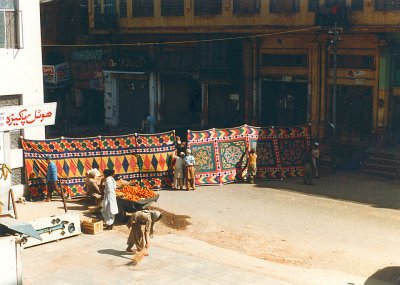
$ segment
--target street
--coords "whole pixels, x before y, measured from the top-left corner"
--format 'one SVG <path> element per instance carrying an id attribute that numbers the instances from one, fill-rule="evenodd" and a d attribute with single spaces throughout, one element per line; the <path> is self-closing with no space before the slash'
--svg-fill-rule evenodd
<path id="1" fill-rule="evenodd" d="M 400 272 L 396 266 L 400 263 L 400 251 L 398 244 L 400 218 L 398 212 L 400 202 L 397 183 L 375 180 L 361 174 L 337 173 L 314 181 L 315 185 L 303 185 L 301 179 L 278 181 L 263 181 L 254 185 L 244 184 L 233 184 L 221 186 L 199 187 L 195 192 L 159 190 L 160 198 L 153 206 L 162 210 L 165 214 L 162 222 L 156 226 L 156 235 L 151 255 L 134 269 L 136 275 L 139 271 L 147 277 L 150 264 L 157 263 L 171 255 L 170 263 L 176 262 L 177 269 L 170 265 L 168 271 L 152 269 L 161 278 L 177 274 L 181 268 L 189 263 L 197 269 L 188 273 L 192 278 L 184 284 L 233 284 L 235 279 L 237 284 L 278 284 L 276 280 L 293 284 L 354 284 L 365 285 L 398 283 L 372 283 L 371 279 L 375 272 L 385 269 L 395 271 L 385 275 L 392 282 L 394 275 L 400 276 Z M 38 252 L 50 247 L 60 247 L 74 240 L 84 239 L 86 243 L 93 238 L 93 245 L 102 236 L 113 235 L 110 251 L 123 252 L 128 231 L 123 222 L 112 231 L 94 236 L 84 235 L 53 243 L 25 249 L 23 253 L 24 275 L 27 284 L 44 284 L 43 279 L 38 283 L 29 283 L 36 267 L 28 263 L 37 259 Z M 29 220 L 36 216 L 62 213 L 62 204 L 58 202 L 45 203 L 37 202 L 18 206 L 19 215 L 22 220 Z M 211 270 L 202 262 L 210 262 L 221 269 L 223 273 L 212 273 L 216 276 L 230 276 L 223 282 L 196 280 L 204 270 Z M 70 253 L 81 250 L 75 246 L 68 249 L 68 259 L 72 264 L 77 262 L 83 271 L 90 270 L 87 263 L 81 264 L 80 255 Z M 70 210 L 83 212 L 85 207 L 75 202 L 69 202 Z M 229 279 L 236 272 L 242 270 L 245 277 Z M 257 282 L 250 278 L 254 274 L 260 274 L 264 281 Z M 183 284 L 183 278 L 168 282 L 159 284 Z M 98 279 L 84 284 L 105 284 Z M 247 269 L 253 265 L 254 272 L 250 274 Z M 132 268 L 127 265 L 126 270 L 131 273 Z M 172 252 L 164 252 L 167 247 Z M 197 267 L 192 262 L 202 264 Z M 136 284 L 141 284 L 135 276 Z"/>

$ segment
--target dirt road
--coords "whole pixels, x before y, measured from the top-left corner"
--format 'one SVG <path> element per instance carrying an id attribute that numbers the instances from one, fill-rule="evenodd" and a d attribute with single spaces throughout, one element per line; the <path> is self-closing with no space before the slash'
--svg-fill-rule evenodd
<path id="1" fill-rule="evenodd" d="M 157 234 L 167 234 L 172 233 L 184 235 L 221 247 L 242 252 L 255 257 L 275 262 L 294 265 L 306 268 L 317 268 L 335 270 L 367 277 L 382 268 L 400 264 L 400 249 L 397 244 L 400 233 L 399 196 L 398 185 L 390 182 L 378 181 L 355 174 L 343 174 L 335 176 L 330 176 L 317 180 L 313 186 L 302 185 L 301 180 L 269 181 L 254 185 L 240 184 L 206 187 L 198 187 L 198 191 L 160 191 L 160 200 L 153 206 L 164 211 L 164 219 L 157 229 Z M 128 233 L 125 225 L 119 225 L 118 230 Z"/>
<path id="2" fill-rule="evenodd" d="M 366 277 L 373 275 L 378 270 L 400 265 L 400 249 L 398 242 L 400 235 L 400 185 L 390 182 L 373 180 L 366 176 L 355 174 L 340 173 L 334 176 L 326 176 L 316 181 L 314 186 L 303 185 L 300 179 L 277 181 L 265 181 L 254 185 L 244 184 L 235 184 L 220 186 L 198 187 L 197 191 L 159 191 L 160 198 L 153 206 L 163 211 L 165 217 L 156 227 L 156 235 L 174 234 L 187 236 L 216 246 L 241 252 L 261 259 L 308 269 L 334 270 L 340 272 Z M 45 203 L 39 202 L 18 205 L 20 219 L 28 221 L 37 218 L 63 212 L 62 202 Z M 84 212 L 86 207 L 82 202 L 72 201 L 68 203 L 70 211 Z M 128 234 L 128 230 L 124 223 L 118 223 L 114 229 Z"/>

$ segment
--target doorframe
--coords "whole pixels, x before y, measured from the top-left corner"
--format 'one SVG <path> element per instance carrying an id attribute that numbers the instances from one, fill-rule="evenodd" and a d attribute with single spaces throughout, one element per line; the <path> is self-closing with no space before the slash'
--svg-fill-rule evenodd
<path id="1" fill-rule="evenodd" d="M 151 76 L 152 73 L 145 72 L 131 71 L 105 70 L 103 70 L 104 78 L 104 105 L 105 113 L 104 115 L 105 125 L 118 126 L 120 122 L 119 117 L 119 95 L 117 83 L 118 78 L 117 78 L 119 74 L 136 75 L 148 75 L 149 87 L 149 110 L 154 116 L 156 100 L 157 88 L 154 88 L 154 93 L 150 86 L 157 85 L 156 76 Z M 151 82 L 154 80 L 156 82 Z M 150 105 L 153 104 L 154 106 Z"/>

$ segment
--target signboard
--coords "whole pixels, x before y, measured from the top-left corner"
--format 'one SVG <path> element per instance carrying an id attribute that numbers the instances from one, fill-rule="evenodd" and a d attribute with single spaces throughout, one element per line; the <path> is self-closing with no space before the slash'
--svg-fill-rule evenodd
<path id="1" fill-rule="evenodd" d="M 131 53 L 123 55 L 125 54 L 114 55 L 109 58 L 108 64 L 108 68 L 112 70 L 135 71 L 145 71 L 149 69 L 150 63 L 147 54 L 141 53 Z"/>
<path id="2" fill-rule="evenodd" d="M 42 68 L 44 82 L 47 83 L 54 84 L 63 83 L 71 79 L 71 74 L 70 69 L 68 65 L 68 63 L 60 63 L 62 64 L 54 65 L 43 65 Z"/>
<path id="3" fill-rule="evenodd" d="M 48 65 L 44 65 L 42 66 L 43 78 L 45 83 L 51 83 L 55 84 L 56 82 L 55 70 L 55 66 Z"/>
<path id="4" fill-rule="evenodd" d="M 98 61 L 102 60 L 103 55 L 103 51 L 100 49 L 85 49 L 81 50 L 74 50 L 71 55 L 71 60 L 76 61 Z"/>
<path id="5" fill-rule="evenodd" d="M 46 103 L 42 105 L 28 106 L 12 106 L 4 107 L 0 108 L 0 132 L 31 127 L 50 125 L 55 124 L 56 111 L 57 103 Z"/>

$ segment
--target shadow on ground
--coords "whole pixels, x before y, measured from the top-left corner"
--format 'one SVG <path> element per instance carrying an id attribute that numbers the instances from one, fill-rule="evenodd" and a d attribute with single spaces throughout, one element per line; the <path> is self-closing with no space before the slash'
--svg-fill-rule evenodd
<path id="1" fill-rule="evenodd" d="M 394 267 L 387 267 L 376 272 L 371 276 L 367 279 L 364 285 L 400 285 L 400 267 L 396 266 L 392 266 Z"/>
<path id="2" fill-rule="evenodd" d="M 102 254 L 111 255 L 123 258 L 128 259 L 130 260 L 132 257 L 132 253 L 129 253 L 124 250 L 124 251 L 117 250 L 113 249 L 101 249 L 103 250 L 98 250 L 98 253 Z"/>
<path id="3" fill-rule="evenodd" d="M 338 200 L 354 202 L 369 205 L 375 207 L 393 209 L 397 210 L 400 209 L 400 185 L 388 180 L 374 178 L 364 174 L 359 173 L 341 172 L 336 173 L 323 176 L 319 179 L 313 179 L 313 185 L 304 185 L 302 178 L 295 178 L 280 180 L 258 181 L 255 187 L 272 188 L 287 191 L 292 191 L 309 195 L 319 196 Z"/>

